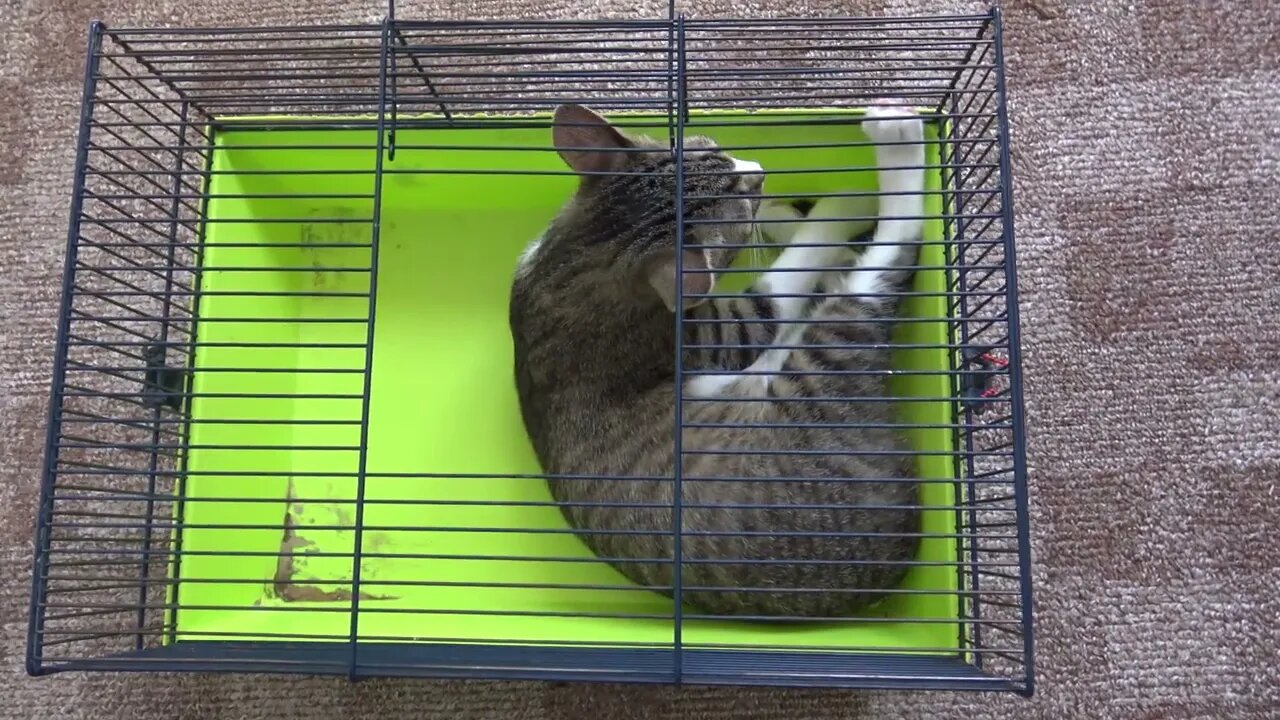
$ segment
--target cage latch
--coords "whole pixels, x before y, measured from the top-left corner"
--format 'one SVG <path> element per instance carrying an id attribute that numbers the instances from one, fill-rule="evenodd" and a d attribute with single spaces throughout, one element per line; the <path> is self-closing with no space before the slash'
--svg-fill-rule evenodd
<path id="1" fill-rule="evenodd" d="M 983 406 L 1002 392 L 995 381 L 999 371 L 1008 367 L 1008 361 L 988 352 L 972 354 L 964 365 L 969 369 L 960 376 L 961 396 L 965 405 L 971 407 Z"/>
<path id="2" fill-rule="evenodd" d="M 167 366 L 165 345 L 158 342 L 150 345 L 146 348 L 144 355 L 146 366 L 144 381 L 144 400 L 150 407 L 167 407 L 178 412 L 182 405 L 183 379 L 183 371 Z"/>

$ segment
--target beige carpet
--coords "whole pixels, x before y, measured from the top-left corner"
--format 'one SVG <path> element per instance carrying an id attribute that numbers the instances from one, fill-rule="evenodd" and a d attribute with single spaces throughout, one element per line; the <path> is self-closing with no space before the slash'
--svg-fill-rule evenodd
<path id="1" fill-rule="evenodd" d="M 253 676 L 64 675 L 31 680 L 22 673 L 31 540 L 86 26 L 96 16 L 116 25 L 253 24 L 374 20 L 382 13 L 375 0 L 6 0 L 0 3 L 0 429 L 0 718 L 62 718 L 365 718 L 668 718 L 686 720 L 741 718 L 1272 718 L 1280 716 L 1280 571 L 1276 546 L 1280 467 L 1280 7 L 1274 0 L 1022 1 L 1005 3 L 1027 380 L 1040 688 L 1036 699 L 963 695 L 371 681 Z M 610 0 L 405 0 L 401 17 L 661 15 L 665 2 Z M 961 0 L 804 0 L 755 4 L 735 0 L 684 0 L 691 14 L 892 14 L 981 8 Z"/>

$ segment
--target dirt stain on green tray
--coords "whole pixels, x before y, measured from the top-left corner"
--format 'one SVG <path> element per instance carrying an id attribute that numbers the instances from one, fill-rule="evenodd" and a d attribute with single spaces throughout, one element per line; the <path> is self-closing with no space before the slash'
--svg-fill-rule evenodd
<path id="1" fill-rule="evenodd" d="M 305 571 L 307 550 L 318 546 L 317 542 L 305 537 L 306 525 L 297 519 L 307 514 L 307 505 L 294 499 L 292 482 L 290 482 L 289 497 L 282 525 L 283 529 L 276 569 L 270 591 L 273 596 L 286 602 L 314 602 L 349 601 L 353 598 L 351 590 L 340 586 L 353 584 L 349 572 L 342 577 L 325 578 L 307 577 L 312 574 Z M 360 591 L 357 596 L 362 600 L 396 600 L 397 596 Z M 344 508 L 332 506 L 332 511 L 339 520 L 349 515 Z M 350 529 L 321 531 L 351 533 Z"/>

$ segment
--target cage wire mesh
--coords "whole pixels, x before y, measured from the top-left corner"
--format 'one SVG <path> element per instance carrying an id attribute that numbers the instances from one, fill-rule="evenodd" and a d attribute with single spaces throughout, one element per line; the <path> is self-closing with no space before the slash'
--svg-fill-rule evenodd
<path id="1" fill-rule="evenodd" d="M 150 30 L 91 27 L 37 538 L 28 670 L 243 670 L 317 673 L 1013 690 L 1029 694 L 1033 676 L 1017 317 L 999 14 L 883 19 L 408 22 L 389 17 L 380 25 Z M 576 180 L 551 147 L 550 111 L 565 102 L 589 105 L 625 129 L 668 141 L 705 133 L 729 152 L 763 162 L 770 199 L 855 198 L 875 221 L 875 167 L 859 113 L 878 97 L 917 107 L 927 123 L 925 234 L 913 284 L 895 293 L 905 304 L 892 350 L 910 359 L 893 367 L 888 400 L 913 407 L 897 424 L 914 442 L 923 522 L 906 580 L 869 611 L 852 617 L 747 619 L 718 617 L 664 598 L 682 587 L 642 587 L 609 570 L 566 526 L 526 443 L 511 387 L 506 298 L 516 257 L 572 192 Z M 768 242 L 750 251 L 718 292 L 733 295 L 770 259 Z M 678 409 L 674 443 L 690 422 Z M 693 340 L 673 360 L 701 351 Z"/>

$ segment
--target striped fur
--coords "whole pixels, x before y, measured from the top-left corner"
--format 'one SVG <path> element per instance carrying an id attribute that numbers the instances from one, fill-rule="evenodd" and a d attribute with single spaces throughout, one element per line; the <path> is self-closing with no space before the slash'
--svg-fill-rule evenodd
<path id="1" fill-rule="evenodd" d="M 892 425 L 897 419 L 885 387 L 894 293 L 905 282 L 920 232 L 923 151 L 920 119 L 905 111 L 881 106 L 870 111 L 864 127 L 875 142 L 917 142 L 876 148 L 882 191 L 905 193 L 881 196 L 876 230 L 862 255 L 854 256 L 845 240 L 865 229 L 849 222 L 815 222 L 850 213 L 838 198 L 817 202 L 806 220 L 768 224 L 766 232 L 790 245 L 744 298 L 686 299 L 682 452 L 682 596 L 702 613 L 754 617 L 835 617 L 857 613 L 899 583 L 918 545 L 917 491 L 910 448 Z M 674 155 L 648 140 L 628 138 L 619 176 L 589 176 L 517 270 L 511 302 L 516 381 L 526 428 L 566 518 L 592 550 L 635 583 L 672 593 L 676 322 L 641 276 L 651 256 L 672 252 L 675 234 Z M 707 249 L 711 269 L 725 268 L 736 253 L 716 246 L 747 243 L 755 213 L 759 179 L 728 172 L 741 165 L 700 137 L 685 144 L 685 220 L 719 220 L 722 224 L 686 224 L 686 246 Z M 802 249 L 814 238 L 832 240 L 824 248 Z M 778 218 L 776 205 L 760 211 Z M 848 266 L 846 272 L 812 270 Z"/>

